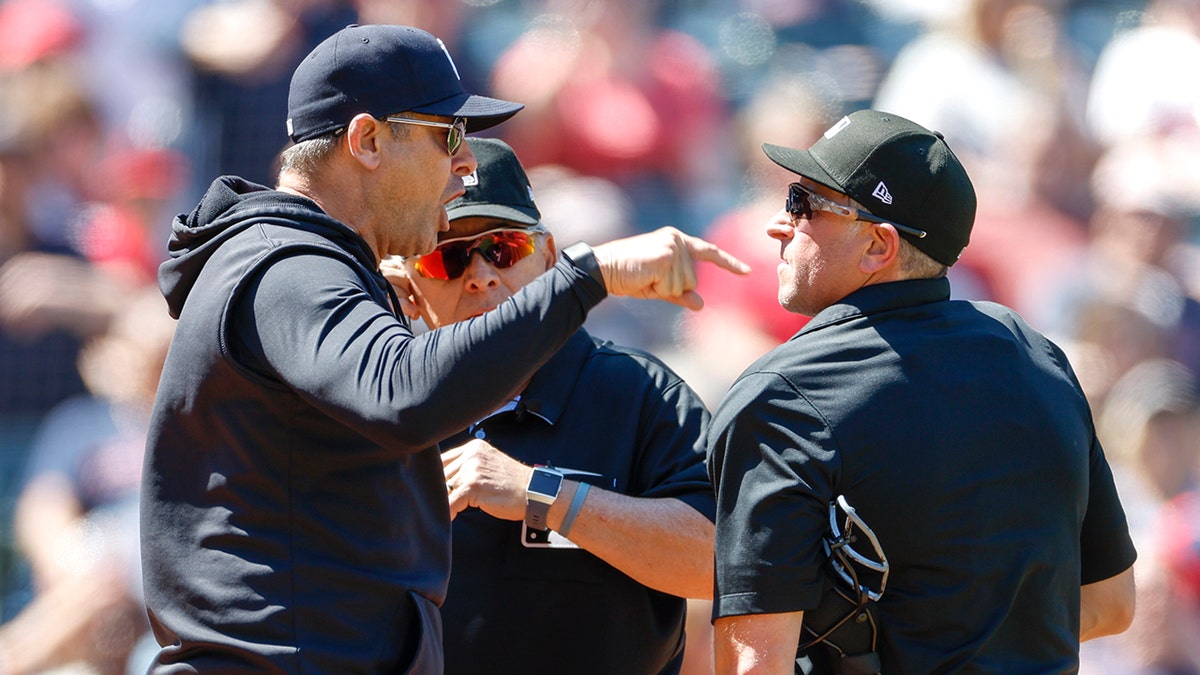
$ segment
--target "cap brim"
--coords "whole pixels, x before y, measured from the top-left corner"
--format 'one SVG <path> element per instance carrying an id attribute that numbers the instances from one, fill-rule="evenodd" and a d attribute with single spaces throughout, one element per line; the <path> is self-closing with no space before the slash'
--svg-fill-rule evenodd
<path id="1" fill-rule="evenodd" d="M 792 172 L 821 184 L 840 193 L 845 193 L 845 188 L 820 166 L 807 150 L 800 150 L 772 144 L 764 143 L 761 147 L 767 156 L 778 165 Z"/>
<path id="2" fill-rule="evenodd" d="M 471 204 L 447 209 L 448 219 L 452 221 L 468 217 L 477 217 L 496 218 L 531 226 L 536 225 L 540 222 L 537 217 L 517 208 L 495 204 Z"/>
<path id="3" fill-rule="evenodd" d="M 467 120 L 467 132 L 477 132 L 502 123 L 524 108 L 523 104 L 477 95 L 464 93 L 424 106 L 413 108 L 414 112 L 451 117 L 461 117 Z"/>

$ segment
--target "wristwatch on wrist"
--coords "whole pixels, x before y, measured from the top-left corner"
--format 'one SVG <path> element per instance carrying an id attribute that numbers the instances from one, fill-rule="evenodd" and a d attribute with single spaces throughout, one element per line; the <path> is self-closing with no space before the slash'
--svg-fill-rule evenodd
<path id="1" fill-rule="evenodd" d="M 560 490 L 564 475 L 559 471 L 551 467 L 535 466 L 527 488 L 526 499 L 526 511 L 525 522 L 531 529 L 544 530 L 548 529 L 547 518 L 549 510 Z"/>
<path id="2" fill-rule="evenodd" d="M 607 288 L 602 272 L 591 247 L 585 242 L 579 241 L 562 250 L 561 255 L 574 265 L 587 273 L 603 287 Z"/>

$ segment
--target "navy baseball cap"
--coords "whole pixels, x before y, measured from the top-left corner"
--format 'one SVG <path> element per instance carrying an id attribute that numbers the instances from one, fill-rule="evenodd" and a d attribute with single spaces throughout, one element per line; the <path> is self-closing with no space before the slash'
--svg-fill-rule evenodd
<path id="1" fill-rule="evenodd" d="M 467 142 L 478 162 L 475 172 L 464 177 L 465 193 L 447 204 L 447 214 L 450 221 L 467 217 L 478 216 L 502 219 L 523 225 L 534 226 L 540 222 L 541 216 L 533 197 L 533 191 L 526 173 L 512 148 L 502 140 L 490 138 L 468 138 Z"/>
<path id="2" fill-rule="evenodd" d="M 927 233 L 922 239 L 901 230 L 901 235 L 917 248 L 944 265 L 954 265 L 967 245 L 975 218 L 976 196 L 969 176 L 940 133 L 930 130 L 897 115 L 874 110 L 859 110 L 843 118 L 828 130 L 807 151 L 764 143 L 762 147 L 767 156 L 782 167 L 852 198 L 873 215 Z"/>
<path id="3" fill-rule="evenodd" d="M 393 25 L 350 25 L 321 42 L 298 66 L 292 77 L 288 99 L 287 132 L 292 141 L 299 142 L 325 135 L 346 126 L 356 114 L 366 113 L 378 118 L 401 112 L 415 112 L 466 119 L 468 132 L 479 131 L 503 122 L 523 108 L 522 104 L 466 93 L 451 56 L 442 41 L 428 32 L 412 27 Z"/>

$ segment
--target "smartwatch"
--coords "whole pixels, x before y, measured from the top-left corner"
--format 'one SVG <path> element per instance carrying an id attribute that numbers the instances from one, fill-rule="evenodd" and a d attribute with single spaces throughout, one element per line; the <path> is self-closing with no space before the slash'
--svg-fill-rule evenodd
<path id="1" fill-rule="evenodd" d="M 603 274 L 591 248 L 586 242 L 579 241 L 562 250 L 561 255 L 581 270 L 586 272 L 603 287 L 607 289 Z"/>
<path id="2" fill-rule="evenodd" d="M 527 488 L 526 497 L 526 508 L 525 523 L 530 529 L 548 530 L 547 518 L 549 510 L 560 490 L 564 475 L 559 471 L 550 467 L 540 466 L 535 466 Z"/>

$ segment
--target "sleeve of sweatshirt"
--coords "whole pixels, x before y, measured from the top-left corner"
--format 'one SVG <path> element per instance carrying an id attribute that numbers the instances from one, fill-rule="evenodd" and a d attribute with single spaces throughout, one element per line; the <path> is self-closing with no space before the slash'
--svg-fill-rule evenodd
<path id="1" fill-rule="evenodd" d="M 234 360 L 272 386 L 286 386 L 311 405 L 383 445 L 416 451 L 430 446 L 501 406 L 582 324 L 588 311 L 607 295 L 588 266 L 562 261 L 494 310 L 482 316 L 418 336 L 370 294 L 359 274 L 343 260 L 313 252 L 283 257 L 262 268 L 232 302 L 225 334 Z"/>

